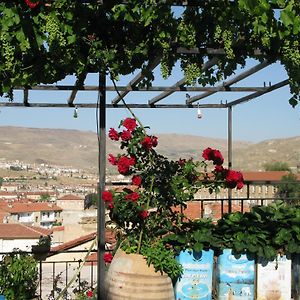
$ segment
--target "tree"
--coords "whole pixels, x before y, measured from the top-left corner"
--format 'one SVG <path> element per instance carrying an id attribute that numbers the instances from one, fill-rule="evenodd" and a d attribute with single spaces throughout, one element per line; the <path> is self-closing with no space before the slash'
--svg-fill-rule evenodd
<path id="1" fill-rule="evenodd" d="M 300 183 L 297 179 L 296 175 L 292 173 L 290 173 L 282 177 L 281 182 L 278 186 L 278 190 L 277 191 L 276 196 L 281 199 L 284 200 L 290 204 L 299 204 L 300 202 Z"/>
<path id="2" fill-rule="evenodd" d="M 41 194 L 39 200 L 41 202 L 46 202 L 50 200 L 50 195 L 47 193 L 43 193 L 45 194 Z"/>
<path id="3" fill-rule="evenodd" d="M 289 167 L 288 163 L 284 162 L 271 162 L 264 164 L 265 171 L 290 171 L 290 167 Z"/>

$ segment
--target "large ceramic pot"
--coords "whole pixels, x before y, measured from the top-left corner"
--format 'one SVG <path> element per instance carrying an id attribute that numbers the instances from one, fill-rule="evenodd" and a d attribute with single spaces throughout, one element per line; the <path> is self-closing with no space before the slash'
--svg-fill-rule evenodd
<path id="1" fill-rule="evenodd" d="M 174 292 L 171 280 L 167 275 L 156 272 L 152 266 L 147 266 L 146 260 L 144 259 L 142 255 L 134 254 L 126 254 L 123 250 L 118 250 L 114 257 L 107 274 L 106 279 L 106 292 L 107 300 L 174 300 Z"/>

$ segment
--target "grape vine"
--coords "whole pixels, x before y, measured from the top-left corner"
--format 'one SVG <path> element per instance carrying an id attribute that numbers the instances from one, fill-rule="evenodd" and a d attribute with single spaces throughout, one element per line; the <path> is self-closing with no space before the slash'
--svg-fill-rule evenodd
<path id="1" fill-rule="evenodd" d="M 238 66 L 244 66 L 248 58 L 259 59 L 254 55 L 256 49 L 264 53 L 264 57 L 283 64 L 289 76 L 290 89 L 293 96 L 289 102 L 294 106 L 298 104 L 300 91 L 299 83 L 300 66 L 299 62 L 300 20 L 300 2 L 293 0 L 254 0 L 224 1 L 212 0 L 199 2 L 198 6 L 189 6 L 176 9 L 172 6 L 173 1 L 148 0 L 106 1 L 101 5 L 96 1 L 89 2 L 66 0 L 51 1 L 45 0 L 40 2 L 38 6 L 31 8 L 24 0 L 0 1 L 0 49 L 1 53 L 0 68 L 0 95 L 9 91 L 17 85 L 31 86 L 41 83 L 52 83 L 62 79 L 71 74 L 75 74 L 79 76 L 87 70 L 91 72 L 110 71 L 114 77 L 131 73 L 140 68 L 148 74 L 142 83 L 149 85 L 154 78 L 152 72 L 147 71 L 146 65 L 157 57 L 161 57 L 161 74 L 165 78 L 171 75 L 174 64 L 179 61 L 188 83 L 213 84 L 233 74 Z M 223 48 L 226 55 L 220 55 L 218 64 L 209 70 L 201 71 L 202 64 L 212 57 L 205 52 L 205 48 Z M 191 55 L 178 53 L 178 47 L 189 48 L 199 48 L 202 52 Z"/>

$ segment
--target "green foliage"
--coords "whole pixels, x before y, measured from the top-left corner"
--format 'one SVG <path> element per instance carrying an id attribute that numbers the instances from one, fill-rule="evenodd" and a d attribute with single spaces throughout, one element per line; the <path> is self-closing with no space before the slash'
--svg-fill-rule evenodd
<path id="1" fill-rule="evenodd" d="M 278 201 L 266 206 L 259 206 L 253 207 L 249 213 L 243 213 L 237 212 L 225 215 L 218 223 L 216 227 L 216 234 L 221 240 L 221 248 L 232 248 L 235 253 L 249 253 L 257 257 L 261 257 L 270 260 L 274 259 L 277 254 L 300 254 L 300 232 L 299 227 L 300 223 L 300 207 L 288 205 L 282 201 Z"/>
<path id="2" fill-rule="evenodd" d="M 175 282 L 177 278 L 181 275 L 183 271 L 182 267 L 176 260 L 173 252 L 166 248 L 162 241 L 158 241 L 157 243 L 147 245 L 147 243 L 144 244 L 141 250 L 141 254 L 145 256 L 147 261 L 147 265 L 153 265 L 156 271 L 161 271 L 159 272 L 168 274 L 171 279 Z"/>
<path id="3" fill-rule="evenodd" d="M 290 171 L 290 167 L 289 167 L 288 163 L 284 162 L 280 162 L 276 161 L 278 162 L 272 162 L 264 164 L 265 171 Z"/>
<path id="4" fill-rule="evenodd" d="M 13 252 L 13 253 L 5 255 L 0 262 L 0 294 L 4 295 L 7 300 L 25 300 L 32 299 L 35 295 L 37 287 L 38 281 L 38 270 L 36 261 L 30 256 L 24 253 L 20 252 Z"/>
<path id="5" fill-rule="evenodd" d="M 195 251 L 195 252 L 199 252 L 203 250 L 212 249 L 217 250 L 220 246 L 220 241 L 214 233 L 215 231 L 215 227 L 212 222 L 208 219 L 202 219 L 200 220 L 183 222 L 180 228 L 174 228 L 172 233 L 168 234 L 163 238 L 163 242 L 167 244 L 172 246 L 177 254 L 181 251 L 187 249 L 191 249 Z"/>
<path id="6" fill-rule="evenodd" d="M 281 199 L 291 204 L 299 204 L 300 202 L 300 184 L 298 180 L 296 175 L 292 173 L 290 173 L 282 177 L 281 182 L 278 186 L 276 196 Z"/>
<path id="7" fill-rule="evenodd" d="M 232 170 L 230 172 L 222 166 L 223 162 L 223 157 L 219 150 L 208 148 L 202 152 L 203 161 L 181 159 L 177 161 L 170 160 L 156 152 L 155 148 L 158 144 L 157 137 L 148 135 L 142 125 L 138 126 L 134 118 L 128 118 L 120 122 L 121 132 L 111 128 L 108 136 L 113 140 L 120 141 L 120 148 L 124 151 L 116 156 L 109 154 L 109 161 L 115 166 L 122 175 L 131 176 L 132 185 L 121 189 L 103 190 L 102 197 L 108 210 L 111 221 L 118 232 L 118 238 L 120 246 L 126 253 L 139 253 L 145 256 L 149 264 L 153 264 L 156 269 L 166 273 L 174 279 L 181 271 L 173 256 L 185 247 L 193 248 L 197 251 L 216 245 L 217 242 L 212 235 L 212 225 L 204 221 L 194 222 L 187 221 L 181 209 L 186 207 L 186 202 L 194 199 L 195 193 L 203 188 L 207 188 L 211 192 L 218 192 L 220 188 L 228 188 L 228 173 L 236 172 L 238 176 L 233 181 L 239 181 L 239 187 L 236 183 L 230 188 L 241 188 L 243 184 L 242 177 L 238 172 Z M 212 171 L 208 171 L 208 160 L 212 160 L 216 165 Z"/>
<path id="8" fill-rule="evenodd" d="M 46 194 L 41 194 L 40 197 L 39 201 L 44 202 L 46 202 L 50 200 L 50 196 L 47 192 Z"/>
<path id="9" fill-rule="evenodd" d="M 129 0 L 124 4 L 122 0 L 110 1 L 100 4 L 96 1 L 83 2 L 85 1 L 57 0 L 49 4 L 42 0 L 36 8 L 29 8 L 24 1 L 1 1 L 0 6 L 1 23 L 0 28 L 0 94 L 5 94 L 12 98 L 12 88 L 18 86 L 28 87 L 41 83 L 54 83 L 74 73 L 78 78 L 87 72 L 109 72 L 114 79 L 120 75 L 132 73 L 135 69 L 142 69 L 146 76 L 143 84 L 149 85 L 154 78 L 153 73 L 146 70 L 146 65 L 156 57 L 162 57 L 161 70 L 164 78 L 170 75 L 175 62 L 179 60 L 189 83 L 211 84 L 234 73 L 238 65 L 244 66 L 247 58 L 258 59 L 254 50 L 258 49 L 271 61 L 280 61 L 285 67 L 289 77 L 291 92 L 293 96 L 290 100 L 290 105 L 295 106 L 299 102 L 300 62 L 299 48 L 300 32 L 300 1 L 290 0 L 269 0 L 209 1 L 199 2 L 198 6 L 185 6 L 180 17 L 172 11 L 172 1 L 148 0 Z M 212 57 L 206 52 L 205 48 L 224 48 L 226 56 L 219 56 L 219 63 L 212 69 L 201 71 L 202 64 Z M 191 48 L 196 47 L 200 49 L 200 54 L 189 55 L 177 53 L 178 47 Z M 279 18 L 275 13 L 275 8 L 279 8 Z"/>

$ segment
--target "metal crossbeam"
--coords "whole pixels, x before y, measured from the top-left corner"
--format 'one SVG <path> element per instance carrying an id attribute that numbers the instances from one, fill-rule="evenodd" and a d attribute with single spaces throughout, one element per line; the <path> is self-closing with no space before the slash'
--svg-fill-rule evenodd
<path id="1" fill-rule="evenodd" d="M 227 108 L 226 104 L 207 104 L 197 105 L 175 104 L 160 104 L 153 106 L 146 104 L 127 104 L 126 106 L 123 104 L 106 104 L 106 108 L 110 109 L 113 108 L 119 109 L 120 108 L 128 108 L 126 107 L 133 108 L 156 108 L 160 109 L 167 108 L 173 108 L 177 109 L 188 108 Z M 42 108 L 66 108 L 71 107 L 66 103 L 28 103 L 27 107 Z M 24 103 L 18 102 L 9 102 L 1 103 L 0 101 L 0 107 L 20 107 L 18 108 L 24 107 Z M 97 103 L 76 103 L 76 107 L 81 108 L 97 108 Z"/>
<path id="2" fill-rule="evenodd" d="M 276 84 L 269 86 L 266 91 L 260 91 L 235 100 L 231 102 L 227 103 L 227 107 L 230 107 L 239 104 L 244 103 L 260 96 L 267 93 L 285 86 L 289 84 L 289 80 L 287 79 L 285 80 L 280 82 Z"/>
<path id="3" fill-rule="evenodd" d="M 265 90 L 267 87 L 254 87 L 256 86 L 248 87 L 247 86 L 241 87 L 230 87 L 230 90 L 224 86 L 216 87 L 202 87 L 195 86 L 191 87 L 181 86 L 162 86 L 140 87 L 117 86 L 117 91 L 123 91 L 132 92 L 130 91 L 138 92 L 142 92 L 146 91 L 153 92 L 162 92 L 166 91 L 177 92 L 203 92 L 207 91 L 214 92 L 249 92 Z M 14 88 L 14 90 L 21 90 L 25 92 L 26 90 L 41 91 L 88 91 L 97 91 L 99 90 L 98 86 L 84 86 L 80 87 L 65 85 L 39 85 L 26 89 L 19 87 Z M 106 89 L 107 92 L 111 92 L 116 90 L 114 86 L 107 86 Z"/>
<path id="4" fill-rule="evenodd" d="M 264 60 L 263 62 L 249 69 L 234 77 L 227 81 L 225 81 L 217 87 L 220 91 L 225 88 L 228 87 L 230 91 L 230 85 L 234 84 L 248 77 L 253 74 L 270 65 L 272 63 L 267 60 Z M 218 91 L 208 91 L 208 92 L 200 94 L 190 98 L 185 103 L 190 104 L 194 102 L 209 96 L 212 95 Z"/>
<path id="5" fill-rule="evenodd" d="M 152 106 L 159 101 L 165 98 L 173 93 L 173 91 L 166 91 L 157 96 L 153 98 L 148 101 L 149 105 L 153 105 Z M 203 65 L 202 67 L 202 71 L 204 71 L 210 68 L 218 62 L 218 58 L 214 57 Z M 172 84 L 172 88 L 182 87 L 186 82 L 186 78 L 184 77 L 173 85 Z"/>

